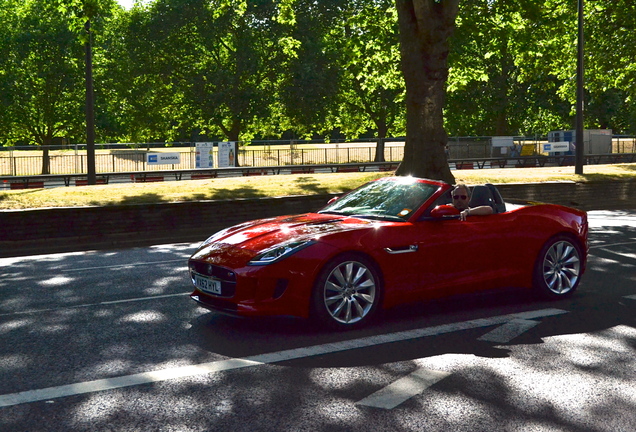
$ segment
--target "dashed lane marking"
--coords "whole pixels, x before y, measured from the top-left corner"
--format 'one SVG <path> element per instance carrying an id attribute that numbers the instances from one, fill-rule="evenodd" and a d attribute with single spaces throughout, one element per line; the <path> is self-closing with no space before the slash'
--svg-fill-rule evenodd
<path id="1" fill-rule="evenodd" d="M 80 308 L 84 308 L 117 304 L 150 300 L 154 300 L 189 295 L 191 291 L 180 293 L 154 296 L 119 300 L 77 305 L 69 305 L 56 308 L 40 309 L 36 309 L 21 311 L 0 314 L 0 317 L 16 315 L 32 314 L 36 313 L 37 314 L 44 312 L 49 312 L 59 310 L 63 310 Z"/>
<path id="2" fill-rule="evenodd" d="M 478 340 L 499 343 L 506 343 L 517 337 L 540 323 L 539 321 L 526 320 L 522 319 L 516 319 L 511 321 L 510 321 L 478 338 Z"/>
<path id="3" fill-rule="evenodd" d="M 383 388 L 357 403 L 357 405 L 361 405 L 386 409 L 391 409 L 396 407 L 410 398 L 419 394 L 434 384 L 450 375 L 448 372 L 438 371 L 421 368 L 407 376 L 402 378 Z"/>
<path id="4" fill-rule="evenodd" d="M 371 407 L 387 409 L 392 409 L 414 396 L 418 395 L 434 384 L 450 375 L 450 373 L 439 371 L 421 368 L 407 376 L 398 380 L 358 402 L 357 404 Z M 540 323 L 539 321 L 523 319 L 514 319 L 507 322 L 478 338 L 478 340 L 497 343 L 506 343 L 517 337 Z"/>
<path id="5" fill-rule="evenodd" d="M 611 244 L 604 243 L 592 244 L 589 249 L 601 249 L 619 246 L 632 245 L 636 245 L 636 241 L 629 241 L 629 242 L 609 243 Z"/>
<path id="6" fill-rule="evenodd" d="M 258 365 L 269 364 L 379 345 L 389 343 L 410 340 L 453 332 L 497 325 L 514 320 L 526 320 L 564 314 L 569 312 L 559 309 L 550 308 L 504 315 L 399 332 L 307 347 L 293 349 L 243 358 L 222 360 L 200 364 L 153 371 L 118 377 L 110 378 L 8 394 L 0 395 L 0 408 L 15 405 L 59 398 L 69 396 L 121 388 L 175 379 L 243 368 Z M 425 377 L 418 380 L 426 381 Z"/>

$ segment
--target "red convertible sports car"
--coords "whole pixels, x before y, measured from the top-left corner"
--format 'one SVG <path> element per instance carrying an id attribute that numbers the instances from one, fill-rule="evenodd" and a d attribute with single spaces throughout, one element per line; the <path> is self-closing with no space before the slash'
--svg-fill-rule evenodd
<path id="1" fill-rule="evenodd" d="M 573 294 L 586 266 L 588 226 L 586 212 L 557 205 L 545 204 L 507 204 L 492 184 L 472 187 L 470 206 L 491 205 L 493 215 L 469 217 L 461 222 L 457 210 L 450 205 L 452 186 L 442 182 L 406 177 L 387 177 L 368 183 L 330 203 L 318 212 L 253 221 L 228 228 L 209 237 L 189 259 L 189 272 L 196 291 L 190 296 L 202 306 L 212 310 L 242 316 L 287 315 L 317 319 L 331 328 L 346 329 L 364 325 L 382 310 L 401 304 L 456 294 L 505 287 L 525 287 L 549 297 L 557 298 Z"/>

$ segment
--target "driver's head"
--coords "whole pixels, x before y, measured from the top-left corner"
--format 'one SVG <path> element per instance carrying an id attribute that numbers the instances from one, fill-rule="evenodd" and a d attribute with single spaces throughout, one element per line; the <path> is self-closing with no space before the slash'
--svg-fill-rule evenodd
<path id="1" fill-rule="evenodd" d="M 459 184 L 455 186 L 452 192 L 452 205 L 461 211 L 466 209 L 470 206 L 468 206 L 470 198 L 470 193 L 468 187 L 464 184 Z"/>

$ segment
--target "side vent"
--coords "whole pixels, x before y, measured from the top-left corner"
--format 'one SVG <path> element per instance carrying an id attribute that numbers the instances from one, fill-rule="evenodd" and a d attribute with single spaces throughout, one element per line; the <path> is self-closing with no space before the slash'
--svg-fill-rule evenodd
<path id="1" fill-rule="evenodd" d="M 273 294 L 273 298 L 276 299 L 280 298 L 284 293 L 286 290 L 288 286 L 289 281 L 286 279 L 278 279 L 276 283 L 275 289 Z"/>

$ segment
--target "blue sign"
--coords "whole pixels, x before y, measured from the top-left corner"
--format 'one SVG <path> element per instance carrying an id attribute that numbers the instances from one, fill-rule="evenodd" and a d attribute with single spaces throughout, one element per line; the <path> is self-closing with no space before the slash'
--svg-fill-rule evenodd
<path id="1" fill-rule="evenodd" d="M 148 155 L 148 163 L 156 163 L 158 162 L 157 155 Z"/>

